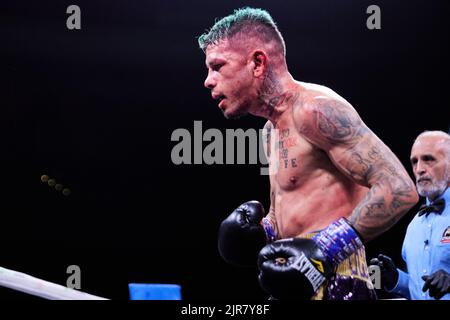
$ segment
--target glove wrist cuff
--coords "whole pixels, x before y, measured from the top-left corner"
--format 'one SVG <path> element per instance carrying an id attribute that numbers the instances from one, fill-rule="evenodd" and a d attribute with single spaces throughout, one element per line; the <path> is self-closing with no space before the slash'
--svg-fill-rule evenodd
<path id="1" fill-rule="evenodd" d="M 342 218 L 332 223 L 325 229 L 312 238 L 314 240 L 325 255 L 330 264 L 337 265 L 357 251 L 360 248 L 364 246 L 355 229 L 353 229 L 345 218 Z"/>

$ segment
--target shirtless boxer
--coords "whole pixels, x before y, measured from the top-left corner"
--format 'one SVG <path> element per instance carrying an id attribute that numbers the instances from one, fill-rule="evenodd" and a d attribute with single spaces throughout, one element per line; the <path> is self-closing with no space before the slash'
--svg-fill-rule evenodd
<path id="1" fill-rule="evenodd" d="M 268 119 L 265 130 L 270 138 L 275 128 L 280 135 L 276 146 L 266 145 L 269 167 L 279 162 L 279 166 L 270 177 L 270 209 L 266 216 L 262 203 L 255 201 L 246 202 L 235 210 L 221 225 L 219 231 L 219 252 L 227 262 L 238 265 L 258 264 L 260 270 L 259 279 L 261 287 L 275 299 L 291 298 L 308 299 L 372 299 L 376 297 L 370 287 L 363 243 L 383 233 L 397 222 L 418 200 L 414 185 L 401 163 L 386 145 L 366 126 L 350 103 L 328 88 L 294 80 L 287 69 L 284 40 L 269 14 L 261 9 L 243 8 L 220 20 L 206 33 L 199 37 L 199 45 L 206 55 L 207 77 L 203 85 L 211 90 L 212 98 L 220 101 L 218 105 L 226 118 L 234 118 L 249 114 Z"/>

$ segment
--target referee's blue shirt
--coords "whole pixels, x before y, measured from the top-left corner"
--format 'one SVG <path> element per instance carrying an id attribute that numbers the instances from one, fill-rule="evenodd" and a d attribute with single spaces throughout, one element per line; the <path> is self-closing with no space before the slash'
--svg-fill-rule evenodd
<path id="1" fill-rule="evenodd" d="M 420 216 L 416 215 L 408 226 L 402 248 L 402 256 L 406 264 L 408 272 L 407 273 L 399 269 L 399 276 L 397 284 L 390 292 L 398 294 L 408 299 L 419 300 L 435 300 L 426 292 L 422 292 L 424 282 L 421 277 L 424 275 L 431 275 L 436 271 L 442 269 L 450 274 L 450 188 L 446 188 L 448 189 L 439 197 L 435 200 L 445 198 L 445 206 L 444 210 L 441 214 L 431 213 Z M 446 294 L 440 300 L 450 300 L 450 294 Z M 430 201 L 427 199 L 427 206 Z"/>

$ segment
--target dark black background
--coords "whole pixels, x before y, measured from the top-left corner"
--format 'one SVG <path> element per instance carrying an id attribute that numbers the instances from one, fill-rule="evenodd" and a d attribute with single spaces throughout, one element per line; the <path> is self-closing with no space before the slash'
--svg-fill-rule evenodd
<path id="1" fill-rule="evenodd" d="M 257 198 L 268 207 L 268 177 L 259 175 L 260 165 L 175 165 L 171 162 L 172 132 L 179 127 L 193 132 L 194 119 L 203 121 L 203 128 L 261 128 L 265 120 L 249 117 L 233 121 L 224 119 L 203 83 L 206 72 L 203 52 L 198 48 L 196 38 L 217 19 L 245 5 L 268 9 L 286 40 L 288 65 L 292 75 L 298 80 L 329 86 L 353 104 L 365 122 L 398 156 L 410 173 L 409 152 L 413 139 L 424 129 L 448 130 L 449 120 L 448 82 L 449 32 L 448 17 L 450 13 L 448 1 L 335 1 L 331 0 L 287 1 L 1 1 L 0 6 L 0 56 L 2 152 L 3 164 L 0 222 L 0 265 L 65 285 L 67 265 L 80 265 L 82 290 L 113 299 L 128 299 L 128 282 L 175 283 L 182 285 L 183 298 L 188 300 L 257 299 L 265 297 L 258 287 L 255 269 L 243 270 L 226 265 L 219 257 L 216 247 L 217 226 L 239 203 Z M 390 255 L 401 266 L 400 249 L 405 230 L 414 213 L 410 212 L 395 227 L 367 246 L 368 257 L 381 252 Z M 81 7 L 82 30 L 71 31 L 66 28 L 66 9 L 71 3 Z M 366 29 L 366 9 L 371 3 L 381 6 L 382 30 Z M 73 190 L 67 198 L 39 180 L 44 173 Z M 0 289 L 0 297 L 22 299 L 30 298 L 7 289 Z"/>

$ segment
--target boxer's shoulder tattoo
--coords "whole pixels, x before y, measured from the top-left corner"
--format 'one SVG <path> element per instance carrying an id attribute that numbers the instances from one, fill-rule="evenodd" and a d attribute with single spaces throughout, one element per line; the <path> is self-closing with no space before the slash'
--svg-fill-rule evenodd
<path id="1" fill-rule="evenodd" d="M 315 126 L 322 136 L 326 139 L 328 143 L 335 144 L 352 142 L 362 135 L 364 132 L 364 128 L 361 120 L 354 110 L 338 101 L 332 100 L 330 101 L 319 101 L 316 108 L 314 115 Z"/>
<path id="2" fill-rule="evenodd" d="M 354 109 L 341 102 L 319 99 L 321 101 L 309 107 L 303 114 L 310 117 L 300 121 L 299 131 L 310 141 L 325 151 L 338 169 L 359 184 L 370 188 L 363 200 L 356 206 L 349 219 L 366 241 L 385 231 L 390 227 L 417 202 L 417 195 L 412 182 L 403 166 L 394 154 L 362 121 Z"/>
<path id="3" fill-rule="evenodd" d="M 343 102 L 333 99 L 319 98 L 309 102 L 304 103 L 301 111 L 299 111 L 296 121 L 298 126 L 299 132 L 308 140 L 321 147 L 324 147 L 342 144 L 346 144 L 350 145 L 358 141 L 367 131 L 359 116 L 351 106 Z"/>

